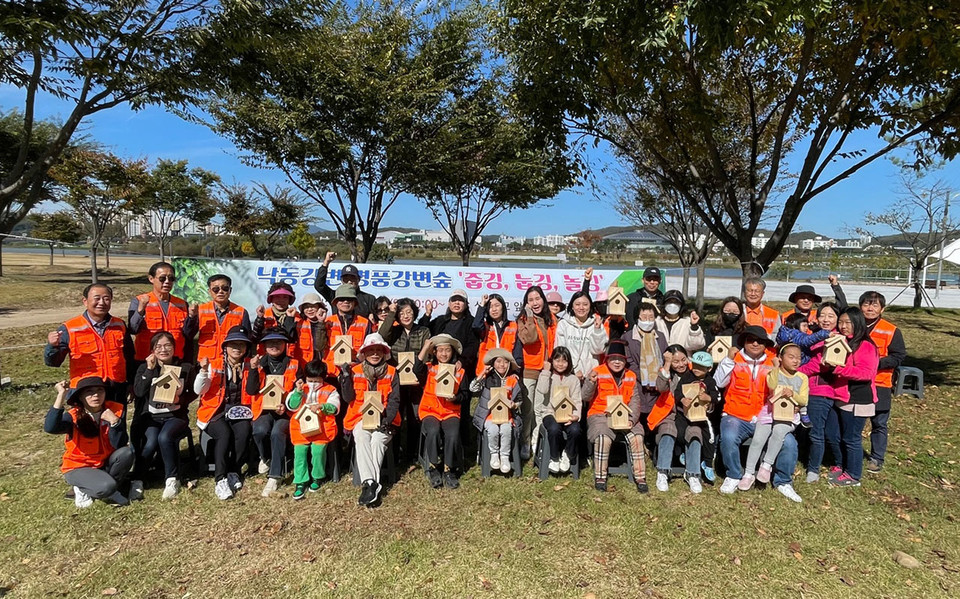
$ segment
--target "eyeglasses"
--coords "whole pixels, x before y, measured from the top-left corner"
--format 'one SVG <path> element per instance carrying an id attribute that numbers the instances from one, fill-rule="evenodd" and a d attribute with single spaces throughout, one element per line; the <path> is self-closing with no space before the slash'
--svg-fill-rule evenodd
<path id="1" fill-rule="evenodd" d="M 230 286 L 215 286 L 210 288 L 211 292 L 215 293 L 224 292 L 230 292 L 231 288 Z"/>
<path id="2" fill-rule="evenodd" d="M 175 282 L 178 278 L 174 275 L 163 275 L 156 277 L 161 283 L 167 282 Z"/>
<path id="3" fill-rule="evenodd" d="M 155 350 L 162 351 L 167 350 L 171 350 L 175 347 L 173 345 L 163 344 L 159 344 L 154 347 Z"/>

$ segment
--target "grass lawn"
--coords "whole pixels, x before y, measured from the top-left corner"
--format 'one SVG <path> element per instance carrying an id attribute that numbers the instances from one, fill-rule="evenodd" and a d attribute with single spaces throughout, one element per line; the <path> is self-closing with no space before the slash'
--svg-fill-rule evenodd
<path id="1" fill-rule="evenodd" d="M 494 597 L 943 597 L 960 595 L 960 497 L 958 493 L 960 430 L 960 356 L 956 350 L 960 319 L 959 312 L 913 313 L 892 311 L 888 316 L 903 328 L 912 362 L 927 372 L 926 402 L 906 396 L 895 400 L 888 463 L 882 475 L 866 475 L 861 489 L 835 489 L 796 480 L 804 504 L 794 505 L 771 489 L 723 497 L 708 484 L 700 497 L 691 495 L 682 481 L 674 480 L 669 492 L 640 496 L 625 479 L 612 478 L 611 493 L 593 492 L 590 471 L 579 481 L 559 478 L 539 484 L 528 466 L 523 479 L 481 479 L 478 467 L 467 472 L 458 491 L 430 491 L 420 470 L 405 473 L 376 511 L 360 508 L 348 477 L 295 504 L 290 498 L 260 498 L 263 477 L 252 477 L 234 501 L 220 502 L 214 497 L 209 477 L 171 502 L 160 502 L 160 481 L 150 484 L 145 501 L 120 510 L 100 504 L 80 512 L 62 495 L 66 488 L 59 473 L 62 439 L 42 433 L 41 422 L 54 394 L 51 384 L 67 371 L 43 367 L 39 348 L 23 354 L 1 352 L 3 375 L 15 377 L 15 386 L 0 393 L 0 596 L 242 597 L 353 596 Z M 42 340 L 48 326 L 0 331 L 0 347 Z M 890 557 L 899 549 L 920 560 L 921 567 L 907 570 Z"/>

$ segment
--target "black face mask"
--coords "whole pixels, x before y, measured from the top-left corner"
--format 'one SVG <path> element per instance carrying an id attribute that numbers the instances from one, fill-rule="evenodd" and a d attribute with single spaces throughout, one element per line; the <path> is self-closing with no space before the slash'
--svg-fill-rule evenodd
<path id="1" fill-rule="evenodd" d="M 741 316 L 738 314 L 731 314 L 723 313 L 722 316 L 722 323 L 728 327 L 732 327 L 734 325 L 740 320 Z"/>

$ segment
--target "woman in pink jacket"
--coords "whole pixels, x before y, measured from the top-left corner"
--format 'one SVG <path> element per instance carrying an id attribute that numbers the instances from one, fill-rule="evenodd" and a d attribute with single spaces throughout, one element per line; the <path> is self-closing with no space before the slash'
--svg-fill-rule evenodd
<path id="1" fill-rule="evenodd" d="M 809 438 L 810 444 L 807 463 L 806 483 L 813 483 L 820 479 L 820 468 L 825 455 L 825 451 L 828 447 L 836 465 L 842 463 L 840 442 L 839 419 L 834 400 L 847 398 L 847 383 L 828 373 L 821 374 L 821 361 L 824 342 L 811 346 L 813 357 L 798 370 L 809 376 L 809 401 L 807 410 L 810 421 Z M 823 303 L 818 312 L 818 324 L 823 330 L 836 331 L 840 310 L 835 303 Z M 831 475 L 838 476 L 843 469 L 839 466 L 832 466 Z"/>

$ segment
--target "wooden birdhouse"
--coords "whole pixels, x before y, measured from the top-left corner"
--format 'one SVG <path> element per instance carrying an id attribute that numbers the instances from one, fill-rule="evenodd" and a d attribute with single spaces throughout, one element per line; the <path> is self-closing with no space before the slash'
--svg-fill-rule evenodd
<path id="1" fill-rule="evenodd" d="M 320 422 L 321 415 L 313 411 L 306 403 L 297 413 L 296 418 L 299 424 L 301 434 L 308 435 L 319 431 L 321 427 Z"/>
<path id="2" fill-rule="evenodd" d="M 456 380 L 455 365 L 451 364 L 438 364 L 436 378 L 435 392 L 438 397 L 449 399 L 454 398 L 456 394 L 455 390 L 456 384 Z"/>
<path id="3" fill-rule="evenodd" d="M 626 309 L 628 300 L 623 288 L 618 286 L 612 286 L 608 289 L 607 310 L 607 315 L 626 316 Z"/>
<path id="4" fill-rule="evenodd" d="M 361 407 L 362 421 L 362 426 L 363 430 L 374 430 L 380 427 L 381 423 L 381 416 L 384 410 L 381 393 L 375 390 L 373 391 L 365 391 L 363 399 L 363 403 Z"/>
<path id="5" fill-rule="evenodd" d="M 606 411 L 609 428 L 613 430 L 626 430 L 630 429 L 630 409 L 620 395 L 612 395 L 606 397 Z"/>
<path id="6" fill-rule="evenodd" d="M 498 425 L 510 422 L 510 409 L 507 403 L 507 388 L 503 387 L 499 387 L 490 389 L 489 409 L 492 423 Z"/>
<path id="7" fill-rule="evenodd" d="M 559 386 L 554 388 L 552 393 L 551 402 L 554 412 L 554 417 L 557 422 L 561 424 L 565 424 L 573 421 L 574 405 L 569 396 L 569 391 L 567 387 L 563 386 Z"/>
<path id="8" fill-rule="evenodd" d="M 284 379 L 283 375 L 266 375 L 266 379 L 260 392 L 263 410 L 277 410 L 281 408 L 283 404 L 284 388 Z"/>
<path id="9" fill-rule="evenodd" d="M 823 363 L 835 366 L 843 366 L 852 350 L 849 346 L 845 337 L 841 335 L 828 337 L 826 341 L 823 356 Z"/>
<path id="10" fill-rule="evenodd" d="M 684 398 L 691 400 L 690 405 L 684 409 L 684 416 L 691 422 L 703 422 L 707 421 L 707 408 L 710 403 L 701 400 L 700 395 L 704 388 L 702 383 L 696 382 L 682 385 L 682 393 Z"/>
<path id="11" fill-rule="evenodd" d="M 153 379 L 151 390 L 151 400 L 156 403 L 169 404 L 175 403 L 177 397 L 179 393 L 181 383 L 179 377 L 181 368 L 177 366 L 166 366 L 162 368 L 160 376 Z"/>
<path id="12" fill-rule="evenodd" d="M 773 417 L 774 421 L 783 422 L 792 422 L 794 419 L 796 403 L 791 398 L 783 397 L 783 391 L 788 388 L 786 386 L 778 385 L 771 398 L 773 406 Z"/>
<path id="13" fill-rule="evenodd" d="M 714 364 L 718 364 L 723 359 L 728 356 L 730 348 L 732 347 L 732 336 L 720 336 L 715 338 L 715 341 L 710 345 L 708 349 L 713 359 Z"/>
<path id="14" fill-rule="evenodd" d="M 398 352 L 398 363 L 397 370 L 399 374 L 399 385 L 418 385 L 418 380 L 414 372 L 415 356 L 415 352 Z"/>
<path id="15" fill-rule="evenodd" d="M 333 353 L 333 361 L 336 366 L 340 367 L 350 365 L 353 359 L 353 338 L 349 335 L 337 335 L 331 350 Z"/>

